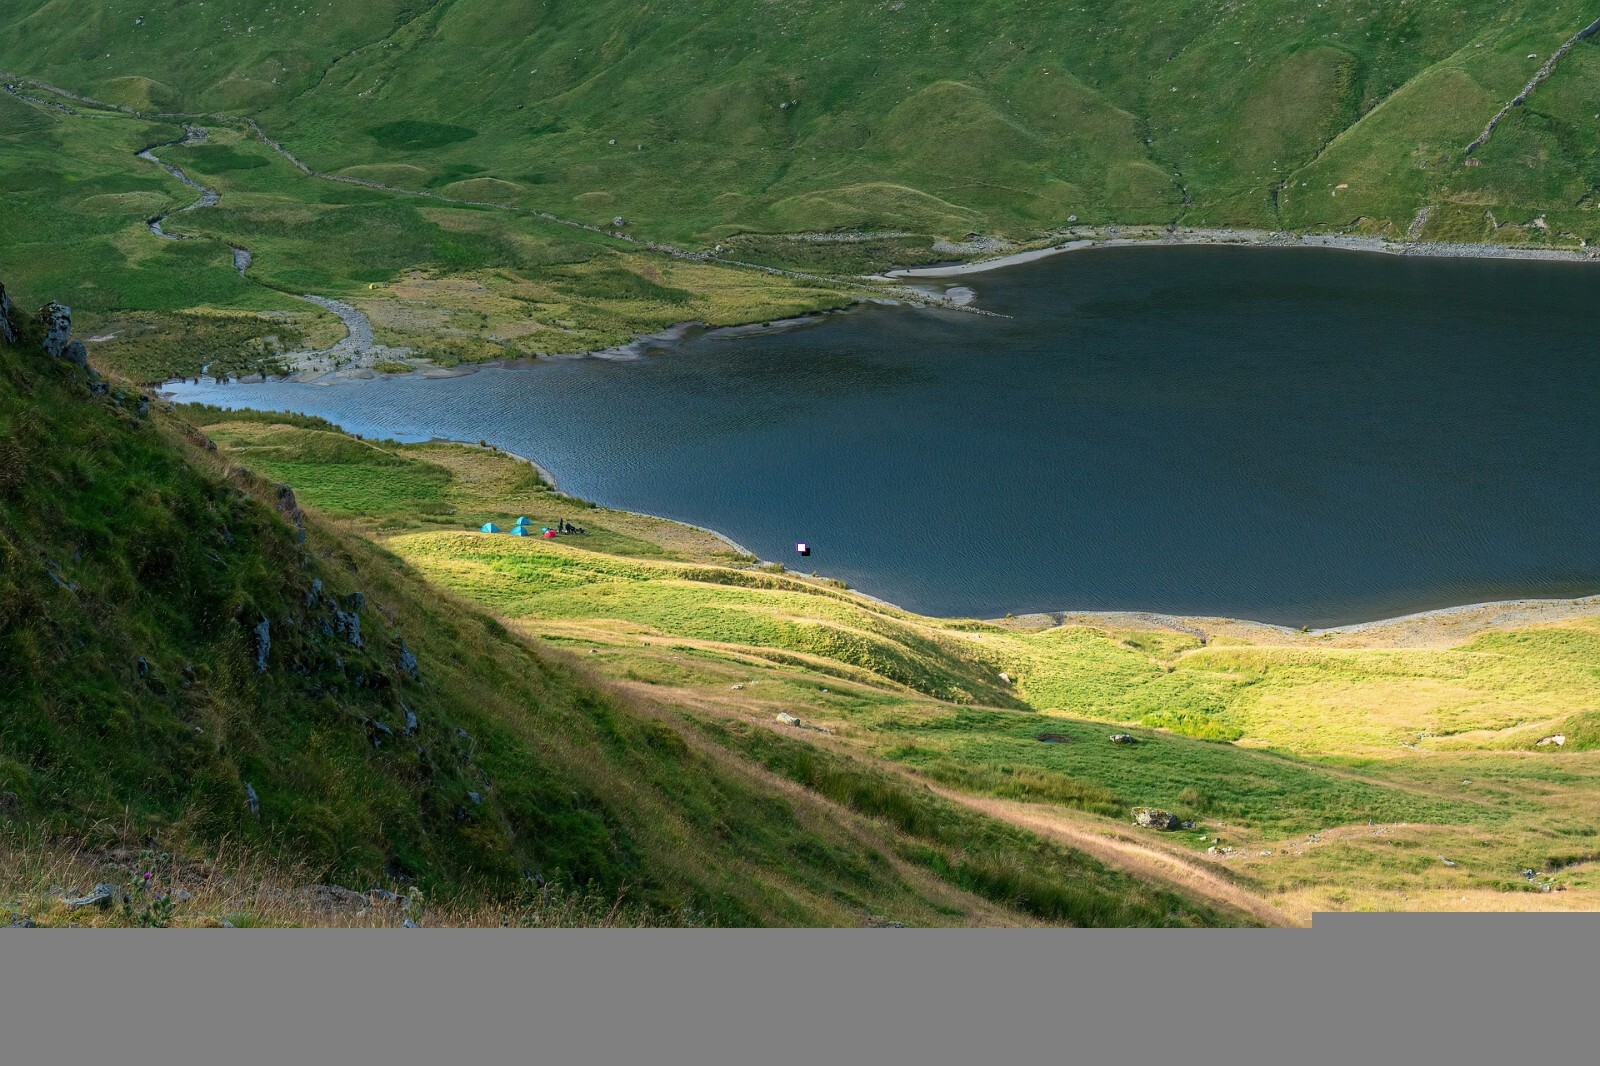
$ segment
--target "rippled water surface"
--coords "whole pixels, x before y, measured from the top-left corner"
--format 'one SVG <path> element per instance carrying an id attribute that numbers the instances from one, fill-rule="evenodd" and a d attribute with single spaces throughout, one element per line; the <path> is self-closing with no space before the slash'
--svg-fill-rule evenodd
<path id="1" fill-rule="evenodd" d="M 1496 598 L 1585 595 L 1600 590 L 1600 267 L 1555 263 L 1413 259 L 1298 249 L 1102 249 L 958 279 L 1010 320 L 888 306 L 830 318 L 792 332 L 740 337 L 701 336 L 634 362 L 571 358 L 453 378 L 179 387 L 180 398 L 318 414 L 366 436 L 486 440 L 541 462 L 569 493 L 713 527 L 764 556 L 842 578 L 862 590 L 925 613 L 987 617 L 1038 610 L 1135 608 L 1325 626 Z M 809 561 L 793 557 L 800 539 L 814 548 Z"/>

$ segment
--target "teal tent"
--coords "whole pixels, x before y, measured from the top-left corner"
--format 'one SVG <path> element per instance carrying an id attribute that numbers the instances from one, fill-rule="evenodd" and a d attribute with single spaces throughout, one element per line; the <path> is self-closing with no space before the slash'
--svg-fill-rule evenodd
<path id="1" fill-rule="evenodd" d="M 513 527 L 510 531 L 510 535 L 521 537 L 525 537 L 533 535 L 528 531 L 528 527 L 520 526 Z"/>
<path id="2" fill-rule="evenodd" d="M 499 533 L 503 531 L 491 521 L 486 523 L 480 527 L 480 532 L 491 533 Z"/>
<path id="3" fill-rule="evenodd" d="M 531 526 L 531 521 L 525 516 L 519 516 L 514 523 L 514 527 L 522 527 Z"/>

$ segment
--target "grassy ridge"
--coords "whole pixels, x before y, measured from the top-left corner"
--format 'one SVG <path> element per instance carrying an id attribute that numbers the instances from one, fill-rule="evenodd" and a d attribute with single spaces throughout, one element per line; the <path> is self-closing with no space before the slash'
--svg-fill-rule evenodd
<path id="1" fill-rule="evenodd" d="M 885 773 L 945 786 L 963 795 L 1017 801 L 1125 824 L 1130 806 L 1162 806 L 1202 825 L 1177 845 L 1234 847 L 1248 883 L 1291 907 L 1452 905 L 1474 891 L 1512 902 L 1538 886 L 1517 872 L 1554 870 L 1595 843 L 1600 626 L 1593 618 L 1439 645 L 1339 647 L 1310 637 L 1260 644 L 1232 634 L 1204 642 L 1187 633 L 1102 624 L 1037 627 L 922 618 L 875 603 L 824 581 L 753 565 L 713 539 L 667 523 L 581 506 L 543 488 L 526 465 L 481 449 L 354 442 L 329 429 L 275 415 L 195 411 L 230 454 L 277 477 L 299 476 L 309 503 L 327 507 L 438 582 L 574 653 L 631 689 L 678 704 L 719 743 L 817 789 L 850 791 L 824 773 L 770 751 L 772 717 L 782 711 L 827 728 L 819 758 L 840 747 Z M 462 531 L 523 512 L 541 524 L 576 515 L 590 533 L 551 542 Z M 1588 874 L 1581 868 L 1556 875 L 1572 891 L 1588 891 Z M 390 485 L 429 485 L 399 505 Z M 1142 743 L 1120 747 L 1105 740 L 1114 731 L 1131 731 Z M 1537 743 L 1560 732 L 1565 746 Z M 1330 830 L 1342 842 L 1321 847 Z"/>

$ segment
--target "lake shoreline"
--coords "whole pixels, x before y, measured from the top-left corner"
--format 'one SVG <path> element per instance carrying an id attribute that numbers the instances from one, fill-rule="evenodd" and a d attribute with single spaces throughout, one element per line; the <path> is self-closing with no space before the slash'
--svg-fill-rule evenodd
<path id="1" fill-rule="evenodd" d="M 1472 244 L 1441 242 L 1396 242 L 1383 238 L 1352 235 L 1302 235 L 1289 232 L 1242 229 L 1199 229 L 1107 226 L 1074 228 L 1052 238 L 1047 246 L 1026 249 L 987 259 L 936 266 L 892 269 L 870 277 L 887 281 L 923 278 L 932 279 L 957 277 L 1011 267 L 1064 253 L 1110 247 L 1176 247 L 1311 248 L 1435 258 L 1506 259 L 1600 264 L 1600 250 L 1544 249 L 1480 243 Z"/>
<path id="2" fill-rule="evenodd" d="M 1589 617 L 1600 617 L 1600 594 L 1556 599 L 1531 597 L 1469 603 L 1320 628 L 1303 628 L 1240 617 L 1180 614 L 1137 609 L 1041 611 L 987 618 L 927 615 L 846 584 L 849 593 L 884 608 L 909 615 L 952 621 L 971 621 L 1022 629 L 1047 628 L 1077 625 L 1135 629 L 1144 628 L 1161 629 L 1193 636 L 1207 643 L 1218 636 L 1244 636 L 1257 643 L 1290 644 L 1314 640 L 1358 648 L 1371 641 L 1387 646 L 1437 646 L 1457 642 L 1482 632 Z M 717 529 L 662 515 L 601 504 L 562 492 L 571 499 L 599 511 L 631 515 L 665 522 L 713 537 L 741 555 L 751 557 L 754 566 L 784 566 L 787 573 L 799 579 L 836 580 L 821 572 L 802 573 L 764 558 Z M 457 444 L 501 455 L 528 465 L 553 491 L 560 492 L 556 477 L 538 461 L 496 445 L 435 436 L 423 442 Z"/>

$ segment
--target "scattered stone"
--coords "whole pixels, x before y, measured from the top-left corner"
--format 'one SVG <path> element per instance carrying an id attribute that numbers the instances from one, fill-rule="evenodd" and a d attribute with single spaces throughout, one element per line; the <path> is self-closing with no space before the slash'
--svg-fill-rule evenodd
<path id="1" fill-rule="evenodd" d="M 251 783 L 244 782 L 245 795 L 248 809 L 252 816 L 259 817 L 259 796 Z"/>
<path id="2" fill-rule="evenodd" d="M 1131 735 L 1124 733 L 1110 735 L 1109 739 L 1113 744 L 1131 745 L 1136 744 L 1137 740 Z"/>
<path id="3" fill-rule="evenodd" d="M 1133 808 L 1133 815 L 1135 823 L 1141 827 L 1158 829 L 1164 831 L 1171 831 L 1179 829 L 1183 823 L 1172 813 L 1164 810 L 1146 807 Z"/>
<path id="4" fill-rule="evenodd" d="M 740 691 L 744 690 L 746 686 L 745 683 L 736 683 L 731 686 L 731 690 L 736 691 Z"/>
<path id="5" fill-rule="evenodd" d="M 1447 867 L 1453 868 L 1457 866 L 1457 863 L 1439 855 L 1439 860 Z"/>
<path id="6" fill-rule="evenodd" d="M 414 920 L 408 918 L 403 921 L 402 926 L 404 928 L 421 928 Z"/>
<path id="7" fill-rule="evenodd" d="M 193 897 L 192 893 L 184 889 L 176 889 L 171 896 L 172 900 L 176 903 L 182 903 L 191 901 Z"/>
<path id="8" fill-rule="evenodd" d="M 307 886 L 306 890 L 312 897 L 314 902 L 328 909 L 336 909 L 340 907 L 354 907 L 364 909 L 370 902 L 366 894 L 335 885 L 316 884 Z"/>
<path id="9" fill-rule="evenodd" d="M 1525 868 L 1522 872 L 1522 876 L 1527 880 L 1531 882 L 1535 880 L 1537 876 L 1536 871 L 1531 868 Z"/>
<path id="10" fill-rule="evenodd" d="M 60 354 L 60 358 L 72 363 L 79 368 L 87 369 L 87 353 L 84 344 L 77 340 L 70 340 Z M 142 401 L 140 407 L 139 414 L 142 418 L 147 410 L 147 403 Z"/>
<path id="11" fill-rule="evenodd" d="M 405 715 L 405 730 L 408 735 L 415 735 L 419 730 L 419 724 L 418 719 L 415 713 L 402 703 L 401 707 Z"/>
<path id="12" fill-rule="evenodd" d="M 263 617 L 253 630 L 255 643 L 255 661 L 258 672 L 264 672 L 267 668 L 268 657 L 271 643 L 270 634 L 270 623 L 268 619 Z"/>
<path id="13" fill-rule="evenodd" d="M 71 309 L 57 302 L 52 301 L 39 310 L 38 318 L 45 331 L 43 346 L 45 351 L 52 357 L 60 358 L 69 343 L 71 331 Z"/>
<path id="14" fill-rule="evenodd" d="M 135 662 L 137 676 L 142 679 L 150 677 L 151 668 L 149 662 L 143 656 L 139 656 Z"/>
<path id="15" fill-rule="evenodd" d="M 1002 672 L 997 675 L 1002 683 L 1009 685 L 1014 684 L 1009 674 L 1005 672 Z"/>
<path id="16" fill-rule="evenodd" d="M 21 914 L 16 914 L 11 918 L 8 928 L 37 928 L 37 924 L 28 916 Z"/>
<path id="17" fill-rule="evenodd" d="M 798 727 L 802 726 L 802 721 L 797 717 L 785 712 L 779 712 L 776 717 L 777 723 Z"/>
<path id="18" fill-rule="evenodd" d="M 481 805 L 483 801 L 480 793 L 474 791 L 470 791 L 466 794 L 474 805 Z"/>
<path id="19" fill-rule="evenodd" d="M 1540 739 L 1535 746 L 1546 746 L 1551 745 L 1560 746 L 1564 746 L 1566 738 L 1564 734 L 1556 734 Z"/>
<path id="20" fill-rule="evenodd" d="M 627 225 L 626 219 L 622 216 L 615 216 L 612 221 L 613 226 L 617 228 L 621 228 Z"/>
<path id="21" fill-rule="evenodd" d="M 379 888 L 368 889 L 368 897 L 375 903 L 388 903 L 402 907 L 409 906 L 409 897 L 387 889 Z"/>
<path id="22" fill-rule="evenodd" d="M 95 884 L 93 891 L 84 896 L 62 900 L 62 904 L 71 909 L 77 909 L 91 906 L 103 908 L 108 907 L 114 901 L 116 894 L 116 886 L 106 883 Z"/>

